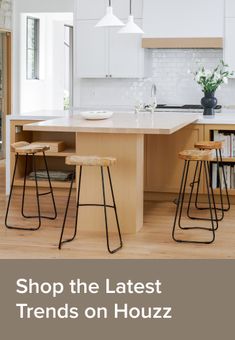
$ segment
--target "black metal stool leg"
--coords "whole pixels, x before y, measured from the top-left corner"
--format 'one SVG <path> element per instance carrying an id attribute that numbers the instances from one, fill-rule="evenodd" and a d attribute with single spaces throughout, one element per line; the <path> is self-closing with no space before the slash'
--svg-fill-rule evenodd
<path id="1" fill-rule="evenodd" d="M 194 217 L 190 215 L 190 211 L 192 199 L 195 184 L 197 184 L 197 194 L 198 192 L 200 183 L 201 167 L 202 164 L 201 161 L 197 161 L 196 164 L 193 180 L 191 184 L 190 185 L 191 187 L 189 199 L 187 210 L 187 214 L 188 218 L 193 219 L 194 219 Z M 199 173 L 197 177 L 198 170 L 199 167 Z M 200 162 L 200 167 L 199 165 Z M 197 181 L 196 179 L 197 178 Z"/>
<path id="2" fill-rule="evenodd" d="M 8 224 L 8 218 L 9 212 L 12 196 L 14 185 L 15 178 L 17 166 L 18 161 L 19 157 L 18 152 L 15 156 L 15 165 L 14 167 L 12 180 L 11 185 L 10 192 L 8 200 L 7 208 L 5 218 L 5 226 L 10 229 L 13 229 L 16 228 Z"/>
<path id="3" fill-rule="evenodd" d="M 200 208 L 198 204 L 199 190 L 201 181 L 202 165 L 202 161 L 200 161 L 200 165 L 198 177 L 197 182 L 197 187 L 195 199 L 195 205 L 196 209 L 200 210 L 201 208 L 201 206 Z"/>
<path id="4" fill-rule="evenodd" d="M 37 203 L 38 215 L 38 227 L 37 227 L 33 230 L 38 230 L 41 226 L 41 219 L 40 202 L 40 197 L 38 183 L 37 175 L 37 171 L 35 155 L 33 153 L 32 158 L 33 168 L 35 180 L 36 196 Z"/>
<path id="5" fill-rule="evenodd" d="M 67 239 L 63 241 L 63 237 L 66 223 L 69 206 L 70 202 L 73 185 L 73 184 L 75 177 L 76 169 L 74 170 L 69 191 L 69 193 L 66 207 L 62 229 L 58 248 L 61 249 L 62 245 L 62 244 L 70 242 L 74 240 L 76 236 L 77 232 L 78 215 L 80 203 L 80 195 L 81 187 L 82 169 L 82 165 L 80 168 L 78 185 L 78 189 L 76 205 L 76 213 L 74 229 L 74 233 L 72 238 Z"/>
<path id="6" fill-rule="evenodd" d="M 104 213 L 105 223 L 106 239 L 108 252 L 112 254 L 116 252 L 117 251 L 116 249 L 112 251 L 110 248 L 109 236 L 108 227 L 107 214 L 106 199 L 105 188 L 104 179 L 104 175 L 103 168 L 101 165 L 101 172 L 102 184 L 103 200 Z"/>
<path id="7" fill-rule="evenodd" d="M 219 211 L 221 212 L 221 216 L 217 218 L 218 221 L 222 221 L 224 217 L 224 212 L 226 212 L 230 210 L 230 201 L 228 192 L 227 183 L 224 170 L 224 166 L 223 164 L 221 150 L 216 150 L 216 154 L 217 172 L 218 180 L 220 195 L 220 207 L 217 207 L 217 211 Z M 221 176 L 219 170 L 219 169 L 221 165 L 223 179 L 224 181 L 226 196 L 227 204 L 226 202 L 227 206 L 225 209 L 224 205 L 224 202 L 222 188 L 222 183 Z M 207 210 L 210 208 L 208 207 L 199 207 L 198 202 L 198 192 L 197 190 L 195 202 L 195 207 L 199 210 Z M 199 189 L 201 173 L 199 176 L 199 182 L 198 187 Z M 211 181 L 211 176 L 210 179 Z"/>
<path id="8" fill-rule="evenodd" d="M 221 208 L 217 208 L 216 206 L 216 212 L 219 211 L 221 211 L 221 215 L 219 218 L 217 214 L 216 221 L 219 222 L 223 220 L 224 218 L 223 200 L 221 184 L 219 185 L 220 191 L 220 196 L 221 204 Z M 210 185 L 213 191 L 212 182 L 212 176 L 210 175 L 211 171 L 210 169 L 209 162 L 208 163 Z M 219 181 L 220 181 L 219 168 L 219 164 L 217 151 L 216 149 L 217 166 L 218 175 Z M 210 208 L 208 207 L 200 207 L 196 205 L 196 208 L 199 210 L 207 210 Z M 200 220 L 211 220 L 205 218 Z M 213 199 L 214 197 L 214 190 L 213 192 Z M 217 226 L 216 231 L 218 227 L 218 223 L 217 222 Z M 218 182 L 220 183 L 222 182 Z"/>
<path id="9" fill-rule="evenodd" d="M 47 160 L 45 154 L 44 150 L 43 152 L 43 157 L 46 170 L 47 174 L 47 177 L 49 185 L 50 190 L 49 192 L 44 194 L 44 195 L 51 194 L 52 201 L 54 210 L 54 216 L 50 217 L 42 217 L 44 218 L 52 220 L 55 220 L 57 217 L 57 211 L 55 201 L 53 190 L 53 188 L 51 182 L 50 176 L 48 168 Z"/>
<path id="10" fill-rule="evenodd" d="M 35 157 L 36 156 L 32 155 L 33 161 L 33 169 L 35 173 L 36 194 L 37 205 L 38 211 L 38 215 L 34 217 L 27 217 L 30 218 L 38 218 L 38 225 L 35 227 L 31 227 L 29 228 L 12 226 L 8 225 L 8 217 L 10 205 L 12 197 L 12 195 L 14 184 L 15 177 L 18 160 L 19 155 L 17 153 L 16 155 L 16 159 L 15 164 L 12 181 L 9 199 L 6 214 L 5 220 L 5 224 L 7 228 L 15 230 L 30 231 L 34 231 L 38 230 L 41 226 L 40 206 L 39 199 L 38 185 L 36 171 Z M 24 180 L 23 193 L 21 211 L 23 210 L 24 204 L 25 188 L 26 184 L 27 168 L 27 159 L 26 157 L 25 171 Z"/>
<path id="11" fill-rule="evenodd" d="M 230 200 L 228 190 L 227 183 L 225 175 L 224 167 L 222 159 L 222 153 L 220 149 L 219 152 L 219 162 L 221 163 L 223 179 L 224 179 L 225 188 L 227 204 L 227 208 L 224 208 L 224 206 L 222 207 L 223 211 L 227 211 L 226 212 L 230 210 Z M 223 200 L 222 192 L 222 188 L 220 176 L 219 177 L 220 184 L 221 190 L 221 200 Z"/>
<path id="12" fill-rule="evenodd" d="M 218 218 L 217 211 L 218 210 L 216 206 L 215 197 L 210 174 L 210 165 L 208 161 L 207 163 L 207 167 L 209 179 L 209 187 L 211 192 L 212 204 L 212 217 L 214 211 L 215 219 L 213 216 L 212 218 L 212 222 L 215 222 L 216 227 L 214 227 L 211 229 L 209 230 L 214 231 L 212 230 L 216 231 L 218 229 L 219 225 L 219 223 L 217 223 L 221 220 Z"/>
<path id="13" fill-rule="evenodd" d="M 57 217 L 57 213 L 54 195 L 49 173 L 45 152 L 43 150 L 43 157 L 46 170 L 47 174 L 48 184 L 49 182 L 49 187 L 50 191 L 48 192 L 40 193 L 37 195 L 41 196 L 45 196 L 50 194 L 52 199 L 53 206 L 54 212 L 54 216 L 50 217 L 51 216 L 45 216 L 41 215 L 40 218 L 42 219 L 55 220 Z M 23 217 L 29 219 L 33 219 L 38 218 L 38 215 L 26 215 L 25 210 L 25 193 L 26 189 L 27 171 L 28 156 L 26 153 L 26 161 L 24 179 L 23 191 L 22 202 L 21 213 Z M 31 156 L 34 157 L 34 155 Z"/>
<path id="14" fill-rule="evenodd" d="M 209 168 L 209 164 L 208 162 L 204 162 L 205 175 L 206 181 L 207 191 L 209 207 L 211 219 L 212 233 L 212 240 L 203 243 L 209 244 L 214 242 L 215 238 L 215 231 L 213 215 L 213 209 L 216 215 L 216 208 L 215 203 L 212 186 L 210 184 L 210 177 Z M 211 188 L 212 200 L 214 202 L 211 202 L 210 191 Z M 218 223 L 217 219 L 216 222 L 217 223 Z"/>
<path id="15" fill-rule="evenodd" d="M 109 252 L 112 253 L 111 249 L 110 251 L 109 240 L 108 225 L 107 218 L 106 201 L 105 189 L 104 178 L 103 167 L 101 167 L 101 171 L 102 185 L 103 201 L 104 211 L 105 223 L 106 237 L 107 247 Z"/>
<path id="16" fill-rule="evenodd" d="M 178 227 L 181 229 L 184 229 L 184 227 L 182 227 L 181 222 L 182 213 L 184 204 L 184 202 L 186 187 L 188 178 L 188 174 L 190 165 L 190 161 L 187 161 L 187 164 L 185 176 L 183 184 L 182 193 L 180 208 L 179 213 Z"/>
<path id="17" fill-rule="evenodd" d="M 185 191 L 187 180 L 190 162 L 189 161 L 185 161 L 185 163 L 180 189 L 179 197 L 176 210 L 175 216 L 172 233 L 172 237 L 174 241 L 182 243 L 208 244 L 214 242 L 215 238 L 215 228 L 214 223 L 218 224 L 217 217 L 215 202 L 214 195 L 210 180 L 209 166 L 209 162 L 203 161 L 206 180 L 207 192 L 208 200 L 210 215 L 211 229 L 207 228 L 196 227 L 184 228 L 181 225 L 182 210 L 183 208 Z M 182 229 L 205 229 L 211 231 L 212 231 L 212 239 L 208 241 L 185 240 L 179 239 L 176 238 L 175 233 L 177 221 L 178 221 L 178 226 Z M 213 210 L 215 214 L 215 220 L 213 217 Z M 211 196 L 209 195 L 212 195 L 212 203 L 211 200 Z"/>
<path id="18" fill-rule="evenodd" d="M 121 249 L 123 245 L 121 232 L 120 229 L 119 221 L 117 211 L 116 203 L 114 193 L 112 181 L 110 169 L 108 166 L 107 169 L 109 180 L 111 192 L 112 196 L 113 206 L 115 214 L 117 227 L 119 237 L 120 245 L 115 251 L 116 252 L 120 249 Z"/>
<path id="19" fill-rule="evenodd" d="M 23 189 L 22 198 L 21 213 L 24 218 L 28 218 L 29 217 L 25 215 L 24 210 L 25 198 L 26 184 L 27 176 L 28 160 L 28 154 L 26 154 L 25 157 L 25 165 L 24 180 Z"/>
<path id="20" fill-rule="evenodd" d="M 192 197 L 194 189 L 194 185 L 197 184 L 195 207 L 199 210 L 204 211 L 202 210 L 207 210 L 210 208 L 208 207 L 198 207 L 198 198 L 199 188 L 203 162 L 201 161 L 197 161 L 196 167 L 195 169 L 193 181 L 191 184 L 191 188 L 189 200 L 188 204 L 187 213 L 188 218 L 192 219 L 193 220 L 210 221 L 212 219 L 204 217 L 194 216 L 190 213 L 190 212 Z M 195 229 L 207 230 L 211 231 L 211 228 L 201 227 L 185 227 L 181 228 L 186 230 Z M 218 218 L 217 211 L 215 213 L 215 217 L 213 217 L 213 218 L 217 225 L 215 229 L 216 231 L 218 228 L 218 221 L 222 221 L 223 215 L 222 218 Z M 210 177 L 209 175 L 210 187 L 212 190 L 213 199 L 215 202 L 214 193 L 212 187 L 211 175 Z M 210 175 L 210 170 L 209 163 L 208 164 L 208 172 Z M 198 168 L 200 162 L 199 173 L 197 178 L 197 176 Z"/>
<path id="21" fill-rule="evenodd" d="M 176 226 L 177 222 L 181 217 L 184 201 L 184 193 L 186 185 L 189 167 L 189 162 L 185 160 L 184 165 L 183 172 L 181 181 L 179 195 L 178 197 L 176 209 L 174 221 L 172 233 L 172 237 L 174 241 L 178 242 L 182 242 L 181 240 L 176 238 L 175 235 Z"/>

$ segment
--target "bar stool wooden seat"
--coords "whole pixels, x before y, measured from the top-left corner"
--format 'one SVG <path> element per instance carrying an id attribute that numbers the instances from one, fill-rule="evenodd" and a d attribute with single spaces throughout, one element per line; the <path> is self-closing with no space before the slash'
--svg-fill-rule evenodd
<path id="1" fill-rule="evenodd" d="M 218 186 L 220 194 L 220 207 L 216 207 L 218 208 L 216 209 L 221 211 L 221 217 L 219 217 L 219 221 L 223 220 L 224 216 L 224 212 L 229 211 L 230 209 L 230 200 L 228 192 L 227 181 L 226 179 L 224 167 L 222 155 L 223 141 L 200 141 L 194 144 L 196 149 L 205 150 L 214 150 L 215 152 L 215 157 L 214 161 L 216 162 L 217 166 L 217 170 Z M 204 210 L 209 208 L 201 207 L 200 207 L 198 203 L 198 194 L 201 178 L 201 169 L 202 165 L 201 164 L 199 165 L 198 180 L 197 191 L 195 203 L 195 207 L 199 210 Z M 221 174 L 223 179 L 226 198 L 226 204 L 224 201 Z M 222 175 L 220 172 L 220 167 L 222 171 Z"/>
<path id="2" fill-rule="evenodd" d="M 209 162 L 213 160 L 213 152 L 209 150 L 195 150 L 186 150 L 179 153 L 179 158 L 184 160 L 184 165 L 179 194 L 177 201 L 177 204 L 175 216 L 172 233 L 172 237 L 176 242 L 195 243 L 209 244 L 215 241 L 215 232 L 218 228 L 218 221 L 214 195 L 211 183 L 210 176 Z M 200 227 L 196 226 L 188 227 L 182 227 L 182 216 L 185 198 L 186 185 L 187 185 L 189 170 L 192 162 L 196 163 L 196 168 L 199 161 L 202 165 L 203 170 L 204 169 L 206 185 L 208 202 L 210 215 L 210 218 L 205 220 L 209 220 L 211 223 L 211 227 Z M 193 229 L 206 230 L 211 232 L 211 239 L 203 241 L 197 240 L 184 240 L 176 237 L 176 226 L 182 230 L 188 230 Z M 194 185 L 196 181 L 194 176 L 193 182 L 191 184 L 192 189 L 190 195 L 190 200 L 191 200 L 193 192 Z M 187 215 L 189 215 L 190 208 L 190 204 L 188 204 Z"/>
<path id="3" fill-rule="evenodd" d="M 198 141 L 200 142 L 196 142 L 194 146 L 195 146 L 196 149 L 207 150 L 221 150 L 223 146 L 223 141 Z"/>
<path id="4" fill-rule="evenodd" d="M 108 167 L 116 163 L 116 159 L 115 158 L 107 157 L 88 156 L 83 156 L 73 155 L 72 156 L 68 156 L 66 159 L 66 163 L 67 165 L 82 166 L 97 166 Z"/>
<path id="5" fill-rule="evenodd" d="M 104 209 L 105 228 L 106 236 L 107 250 L 112 254 L 116 252 L 121 249 L 123 245 L 121 233 L 119 223 L 114 193 L 111 176 L 110 167 L 111 166 L 116 163 L 116 159 L 111 157 L 85 156 L 71 155 L 66 158 L 66 164 L 70 165 L 75 167 L 71 181 L 65 213 L 61 233 L 59 244 L 59 248 L 61 250 L 62 244 L 70 242 L 74 240 L 76 236 L 77 232 L 78 217 L 79 207 L 103 207 Z M 81 204 L 80 201 L 81 183 L 83 167 L 100 167 L 101 171 L 102 188 L 103 198 L 103 204 L 97 204 L 89 203 Z M 77 195 L 76 210 L 76 214 L 74 230 L 73 236 L 69 239 L 63 240 L 63 238 L 66 222 L 71 196 L 77 166 L 80 168 L 79 174 Z M 109 236 L 108 221 L 107 212 L 107 208 L 111 208 L 114 209 L 119 240 L 119 246 L 111 251 Z M 108 176 L 112 199 L 112 204 L 110 205 L 106 203 L 105 183 L 104 176 L 104 168 L 106 168 Z"/>
<path id="6" fill-rule="evenodd" d="M 51 148 L 48 146 L 42 146 L 39 144 L 24 142 L 16 142 L 11 145 L 11 149 L 20 155 L 35 154 L 40 152 L 44 152 L 49 150 Z"/>
<path id="7" fill-rule="evenodd" d="M 7 207 L 5 218 L 5 226 L 10 229 L 30 231 L 38 230 L 41 226 L 41 219 L 46 219 L 53 220 L 57 218 L 57 212 L 55 202 L 54 195 L 49 173 L 48 166 L 45 154 L 45 152 L 51 148 L 48 146 L 43 146 L 39 144 L 30 143 L 23 141 L 17 142 L 11 145 L 11 149 L 15 154 L 15 163 L 8 202 Z M 28 228 L 25 227 L 13 226 L 8 223 L 10 206 L 11 204 L 13 191 L 15 180 L 16 173 L 19 157 L 23 157 L 21 156 L 25 157 L 25 161 L 24 178 L 21 209 L 21 214 L 23 218 L 30 219 L 38 219 L 38 223 L 36 226 Z M 32 166 L 34 174 L 35 185 L 36 191 L 37 211 L 37 215 L 33 216 L 31 214 L 30 216 L 25 213 L 25 196 L 27 179 L 28 165 L 29 157 L 32 157 Z M 39 190 L 39 186 L 38 182 L 36 161 L 35 157 L 38 153 L 42 153 L 43 158 L 47 175 L 49 190 L 48 192 L 40 193 Z M 52 202 L 54 211 L 52 216 L 45 216 L 41 215 L 40 200 L 40 196 L 45 196 L 47 195 L 51 195 Z"/>

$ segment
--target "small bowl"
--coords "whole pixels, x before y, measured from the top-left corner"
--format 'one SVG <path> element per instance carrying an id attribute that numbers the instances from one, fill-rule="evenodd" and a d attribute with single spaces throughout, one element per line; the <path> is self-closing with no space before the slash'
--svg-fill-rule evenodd
<path id="1" fill-rule="evenodd" d="M 89 120 L 102 120 L 110 118 L 113 116 L 113 112 L 111 111 L 105 111 L 101 110 L 99 111 L 84 111 L 80 113 L 83 118 Z"/>

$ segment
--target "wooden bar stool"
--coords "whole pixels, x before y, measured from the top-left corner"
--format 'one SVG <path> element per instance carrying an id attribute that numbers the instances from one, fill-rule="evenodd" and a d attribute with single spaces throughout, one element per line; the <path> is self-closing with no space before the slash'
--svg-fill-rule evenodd
<path id="1" fill-rule="evenodd" d="M 45 152 L 51 148 L 47 146 L 40 146 L 40 144 L 32 144 L 25 142 L 17 142 L 11 145 L 11 149 L 15 152 L 15 163 L 12 180 L 6 213 L 5 218 L 5 226 L 10 229 L 33 231 L 38 230 L 41 226 L 41 219 L 48 219 L 53 220 L 57 218 L 57 213 L 54 196 L 49 173 Z M 29 228 L 22 227 L 12 226 L 8 224 L 8 218 L 12 197 L 13 190 L 14 186 L 16 172 L 19 158 L 19 156 L 25 156 L 25 162 L 24 179 L 22 199 L 21 210 L 21 214 L 24 218 L 29 219 L 38 219 L 38 223 L 37 226 Z M 27 178 L 28 162 L 29 157 L 32 157 L 32 163 L 34 174 L 35 186 L 36 190 L 37 212 L 37 216 L 27 215 L 25 213 L 25 195 Z M 38 153 L 42 153 L 48 180 L 49 192 L 39 193 L 39 187 L 38 182 L 36 161 L 35 157 Z M 45 216 L 41 215 L 40 202 L 40 196 L 44 196 L 46 195 L 51 195 L 53 206 L 54 213 L 53 216 Z"/>
<path id="2" fill-rule="evenodd" d="M 215 152 L 215 159 L 217 166 L 217 170 L 218 184 L 220 195 L 220 207 L 217 207 L 217 210 L 221 211 L 221 217 L 219 217 L 219 221 L 223 220 L 224 216 L 224 212 L 226 212 L 230 210 L 230 201 L 229 197 L 227 183 L 224 168 L 222 156 L 222 150 L 223 142 L 221 141 L 201 141 L 203 142 L 198 142 L 194 145 L 196 149 L 205 150 L 214 150 Z M 207 207 L 200 207 L 198 203 L 198 199 L 199 189 L 201 178 L 201 174 L 202 164 L 198 164 L 199 169 L 196 168 L 195 171 L 199 170 L 198 172 L 197 187 L 195 203 L 195 207 L 199 210 L 204 210 L 209 208 Z M 225 190 L 226 196 L 226 203 L 224 203 L 224 200 L 222 190 L 222 183 L 220 171 L 220 167 L 222 170 L 222 175 L 224 183 Z"/>
<path id="3" fill-rule="evenodd" d="M 71 242 L 75 239 L 77 232 L 78 215 L 79 207 L 103 207 L 104 209 L 105 226 L 107 247 L 108 251 L 112 254 L 116 252 L 121 249 L 123 245 L 121 233 L 119 223 L 116 205 L 111 176 L 110 170 L 110 166 L 116 163 L 116 159 L 108 157 L 84 156 L 73 155 L 66 158 L 66 164 L 71 165 L 75 167 L 71 181 L 67 203 L 62 228 L 59 244 L 59 249 L 61 249 L 63 243 Z M 100 167 L 101 171 L 102 188 L 103 198 L 103 204 L 80 204 L 80 197 L 81 187 L 82 171 L 84 166 Z M 80 167 L 78 183 L 78 187 L 76 209 L 76 216 L 75 221 L 74 232 L 73 237 L 69 239 L 63 240 L 63 236 L 65 228 L 68 210 L 70 202 L 71 194 L 77 166 Z M 111 250 L 110 246 L 108 226 L 107 208 L 111 208 L 114 209 L 117 227 L 120 245 L 115 249 Z M 104 166 L 107 170 L 111 192 L 113 204 L 109 206 L 106 202 L 105 186 L 104 175 Z"/>
<path id="4" fill-rule="evenodd" d="M 172 233 L 172 237 L 176 242 L 195 243 L 209 244 L 215 241 L 215 232 L 218 228 L 218 223 L 217 212 L 215 202 L 214 194 L 211 183 L 210 176 L 209 162 L 213 159 L 213 155 L 212 151 L 208 150 L 187 150 L 179 153 L 179 158 L 184 160 L 184 166 L 182 178 L 180 187 L 179 196 L 177 201 L 177 205 L 173 227 Z M 185 196 L 185 193 L 188 177 L 191 162 L 196 162 L 196 167 L 198 166 L 198 162 L 201 162 L 205 175 L 207 193 L 210 216 L 209 220 L 211 223 L 211 228 L 193 226 L 195 227 L 183 227 L 181 223 L 183 209 Z M 212 236 L 210 240 L 203 241 L 193 240 L 185 240 L 179 239 L 175 236 L 176 232 L 176 224 L 182 230 L 186 230 L 195 229 L 211 231 Z M 195 175 L 192 183 L 194 184 L 195 180 Z M 190 207 L 188 206 L 188 211 Z"/>

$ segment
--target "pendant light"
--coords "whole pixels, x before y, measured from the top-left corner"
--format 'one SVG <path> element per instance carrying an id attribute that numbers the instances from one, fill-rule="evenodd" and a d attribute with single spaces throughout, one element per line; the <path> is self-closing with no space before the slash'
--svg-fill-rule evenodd
<path id="1" fill-rule="evenodd" d="M 117 27 L 124 26 L 123 22 L 116 17 L 113 13 L 113 9 L 112 7 L 111 0 L 109 0 L 109 5 L 106 10 L 106 14 L 96 25 L 96 27 Z"/>
<path id="2" fill-rule="evenodd" d="M 136 24 L 135 24 L 134 20 L 134 16 L 132 14 L 132 0 L 130 0 L 130 15 L 129 15 L 127 24 L 123 27 L 122 27 L 118 33 L 123 34 L 142 34 L 145 32 Z"/>

